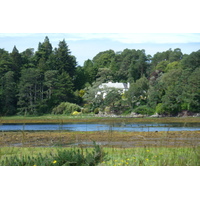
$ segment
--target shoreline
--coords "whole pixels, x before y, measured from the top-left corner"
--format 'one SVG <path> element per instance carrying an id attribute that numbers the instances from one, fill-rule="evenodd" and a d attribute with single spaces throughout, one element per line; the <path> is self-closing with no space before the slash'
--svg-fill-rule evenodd
<path id="1" fill-rule="evenodd" d="M 70 123 L 83 122 L 87 123 L 100 122 L 137 122 L 135 123 L 142 122 L 169 122 L 174 123 L 172 122 L 192 123 L 200 123 L 200 117 L 141 117 L 121 116 L 104 116 L 104 117 L 93 115 L 84 115 L 76 116 L 56 115 L 49 115 L 45 116 L 39 116 L 35 117 L 33 116 L 27 117 L 21 116 L 1 117 L 0 120 L 0 124 L 10 124 L 25 123 L 23 124 L 30 123 Z"/>

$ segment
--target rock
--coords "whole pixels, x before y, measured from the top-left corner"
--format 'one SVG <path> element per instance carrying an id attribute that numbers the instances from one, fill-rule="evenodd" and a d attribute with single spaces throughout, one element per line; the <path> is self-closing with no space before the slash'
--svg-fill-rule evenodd
<path id="1" fill-rule="evenodd" d="M 161 117 L 158 113 L 154 113 L 156 114 L 150 116 L 150 117 L 155 118 Z"/>

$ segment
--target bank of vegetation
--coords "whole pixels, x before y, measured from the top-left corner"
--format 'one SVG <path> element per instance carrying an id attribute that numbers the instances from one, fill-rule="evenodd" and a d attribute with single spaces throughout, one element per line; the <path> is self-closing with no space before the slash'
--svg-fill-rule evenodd
<path id="1" fill-rule="evenodd" d="M 127 114 L 132 112 L 145 115 L 152 115 L 156 113 L 167 116 L 186 115 L 193 115 L 200 112 L 200 50 L 187 55 L 182 53 L 179 48 L 158 52 L 154 55 L 146 55 L 145 50 L 125 49 L 120 52 L 116 52 L 109 50 L 99 53 L 91 60 L 89 59 L 85 61 L 83 66 L 77 66 L 76 57 L 72 54 L 65 40 L 59 42 L 58 47 L 53 49 L 48 37 L 46 37 L 43 42 L 40 42 L 36 51 L 30 48 L 20 53 L 15 45 L 11 53 L 3 49 L 0 49 L 0 116 L 21 115 L 34 115 L 55 114 L 78 115 L 82 113 L 86 114 L 91 112 L 97 114 L 100 112 L 104 113 Z M 115 82 L 130 83 L 130 88 L 126 93 L 122 94 L 116 89 L 108 90 L 105 99 L 102 94 L 96 95 L 99 90 L 99 85 L 110 81 Z"/>
<path id="2" fill-rule="evenodd" d="M 15 147 L 11 148 L 1 148 L 0 155 L 0 166 L 200 166 L 200 151 L 199 147 L 187 148 L 188 147 L 180 148 L 168 148 L 164 147 L 160 148 L 131 148 L 127 149 L 111 148 L 101 148 L 97 145 L 96 147 L 92 148 L 83 149 L 83 148 L 55 148 L 19 148 Z"/>

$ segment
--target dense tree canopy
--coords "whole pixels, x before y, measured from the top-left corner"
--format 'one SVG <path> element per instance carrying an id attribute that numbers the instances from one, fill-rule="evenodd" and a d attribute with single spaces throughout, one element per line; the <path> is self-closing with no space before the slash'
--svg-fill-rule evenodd
<path id="1" fill-rule="evenodd" d="M 39 43 L 36 51 L 31 47 L 20 53 L 15 45 L 11 53 L 3 49 L 0 49 L 0 115 L 31 114 L 40 114 L 51 113 L 54 108 L 58 108 L 64 102 L 74 103 L 84 107 L 87 112 L 93 111 L 97 109 L 102 111 L 106 108 L 110 107 L 111 112 L 117 110 L 123 112 L 128 111 L 156 113 L 170 115 L 175 115 L 182 111 L 194 112 L 200 112 L 200 50 L 187 55 L 182 53 L 180 48 L 171 49 L 151 55 L 146 55 L 145 50 L 128 49 L 118 52 L 111 50 L 100 52 L 92 59 L 86 60 L 82 66 L 77 66 L 76 57 L 72 55 L 67 43 L 65 40 L 60 41 L 57 48 L 53 48 L 48 37 L 45 37 L 44 41 Z M 99 90 L 99 85 L 108 81 L 115 82 L 130 83 L 130 89 L 124 94 L 113 88 L 107 91 L 107 95 L 104 99 L 102 93 L 96 94 Z"/>

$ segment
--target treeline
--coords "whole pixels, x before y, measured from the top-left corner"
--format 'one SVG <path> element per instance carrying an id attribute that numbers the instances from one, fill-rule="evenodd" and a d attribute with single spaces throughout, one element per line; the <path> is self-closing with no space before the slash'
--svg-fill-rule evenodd
<path id="1" fill-rule="evenodd" d="M 53 108 L 60 103 L 66 101 L 78 103 L 79 99 L 75 96 L 74 91 L 76 88 L 74 83 L 74 79 L 76 72 L 76 58 L 71 53 L 65 40 L 59 42 L 58 48 L 53 49 L 48 37 L 46 37 L 43 43 L 39 43 L 38 49 L 35 53 L 33 48 L 27 49 L 20 54 L 15 46 L 10 54 L 3 49 L 0 49 L 0 75 L 1 79 L 0 86 L 0 108 L 1 115 L 10 115 L 19 114 L 28 115 L 50 113 Z"/>
<path id="2" fill-rule="evenodd" d="M 183 54 L 179 48 L 173 49 L 175 50 L 170 49 L 166 51 L 156 53 L 153 57 L 145 54 L 145 50 L 125 49 L 124 51 L 116 53 L 112 50 L 101 52 L 94 57 L 93 60 L 89 60 L 85 61 L 84 66 L 77 69 L 78 71 L 86 79 L 82 84 L 86 88 L 84 96 L 83 96 L 88 103 L 87 107 L 91 110 L 98 110 L 106 112 L 125 113 L 135 112 L 137 113 L 151 115 L 156 113 L 164 115 L 176 115 L 184 110 L 187 114 L 200 112 L 200 50 L 189 55 Z M 101 90 L 97 87 L 101 84 L 109 81 L 126 83 L 130 82 L 130 88 L 126 93 L 122 95 L 115 89 L 106 91 L 107 95 L 103 99 L 103 91 L 96 96 L 96 92 Z M 84 80 L 84 78 L 79 80 Z"/>
<path id="3" fill-rule="evenodd" d="M 153 57 L 150 55 L 146 55 L 145 50 L 126 49 L 121 52 L 115 52 L 111 50 L 98 53 L 92 60 L 86 60 L 83 66 L 77 66 L 76 57 L 72 55 L 65 40 L 59 42 L 58 47 L 53 49 L 47 36 L 43 43 L 39 43 L 36 53 L 31 47 L 20 53 L 15 46 L 10 54 L 5 49 L 0 49 L 0 115 L 13 115 L 17 114 L 26 115 L 34 115 L 51 113 L 56 110 L 58 114 L 65 113 L 61 105 L 70 105 L 77 104 L 82 107 L 84 112 L 115 112 L 122 113 L 135 112 L 145 114 L 151 114 L 156 113 L 169 115 L 178 113 L 184 110 L 194 112 L 200 112 L 200 51 L 194 52 L 189 55 L 184 55 L 179 48 L 156 53 Z M 120 94 L 118 90 L 113 89 L 108 91 L 105 99 L 101 94 L 97 96 L 98 85 L 109 81 L 116 82 L 131 83 L 130 89 L 124 94 Z M 63 102 L 68 102 L 74 104 L 63 104 Z"/>

